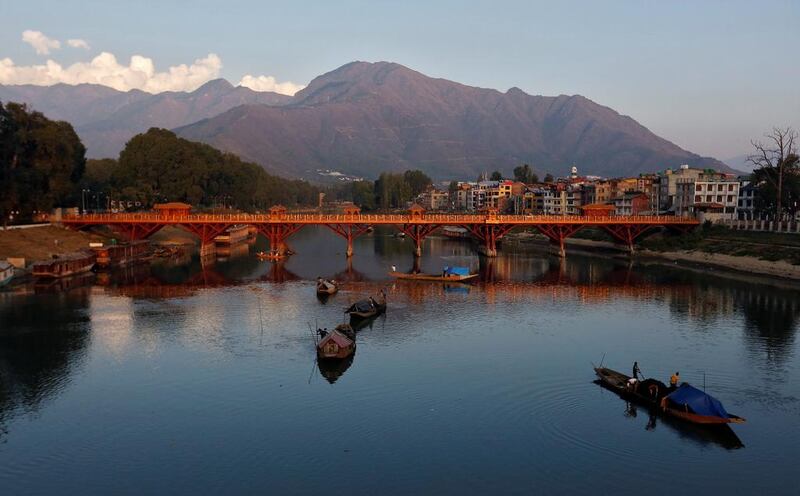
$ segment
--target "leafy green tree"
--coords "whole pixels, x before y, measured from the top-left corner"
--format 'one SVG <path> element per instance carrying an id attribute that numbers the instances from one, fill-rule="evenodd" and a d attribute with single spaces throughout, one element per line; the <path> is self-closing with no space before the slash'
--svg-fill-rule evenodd
<path id="1" fill-rule="evenodd" d="M 544 178 L 544 182 L 547 183 L 552 183 L 554 182 L 554 178 L 552 174 L 551 173 L 547 173 Z"/>
<path id="2" fill-rule="evenodd" d="M 410 189 L 411 196 L 414 197 L 427 190 L 432 184 L 432 179 L 420 170 L 410 170 L 404 172 L 403 179 Z"/>
<path id="3" fill-rule="evenodd" d="M 515 180 L 527 184 L 538 183 L 538 176 L 534 173 L 529 164 L 526 163 L 513 169 L 513 172 Z"/>
<path id="4" fill-rule="evenodd" d="M 503 178 L 502 174 L 499 171 L 495 170 L 497 171 L 493 171 L 490 177 L 490 180 L 493 181 L 499 181 L 503 179 Z"/>
<path id="5" fill-rule="evenodd" d="M 29 111 L 25 105 L 14 103 L 0 104 L 0 183 L 4 189 L 0 201 L 0 215 L 5 225 L 14 211 L 15 219 L 26 220 L 30 219 L 34 211 L 47 211 L 56 206 L 66 206 L 76 204 L 80 194 L 79 184 L 85 168 L 85 149 L 71 125 L 62 121 L 52 121 L 39 112 Z"/>

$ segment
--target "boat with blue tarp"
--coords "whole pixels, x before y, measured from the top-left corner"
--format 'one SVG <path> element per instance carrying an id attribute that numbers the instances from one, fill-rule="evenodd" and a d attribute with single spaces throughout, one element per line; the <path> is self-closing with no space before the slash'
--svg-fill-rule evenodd
<path id="1" fill-rule="evenodd" d="M 714 424 L 745 423 L 744 418 L 728 413 L 720 401 L 705 392 L 694 387 L 687 383 L 684 383 L 673 392 L 661 399 L 660 406 L 665 413 L 698 424 Z"/>
<path id="2" fill-rule="evenodd" d="M 394 271 L 390 272 L 389 275 L 398 279 L 445 282 L 463 282 L 478 277 L 478 273 L 471 273 L 469 267 L 449 266 L 445 266 L 440 274 L 410 273 L 405 273 Z"/>

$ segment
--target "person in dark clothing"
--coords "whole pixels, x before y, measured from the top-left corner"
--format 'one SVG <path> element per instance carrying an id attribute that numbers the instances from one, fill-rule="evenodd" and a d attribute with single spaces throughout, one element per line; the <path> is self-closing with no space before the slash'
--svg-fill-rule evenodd
<path id="1" fill-rule="evenodd" d="M 632 375 L 633 377 L 638 379 L 641 375 L 641 371 L 638 365 L 638 361 L 635 361 L 633 365 Z"/>

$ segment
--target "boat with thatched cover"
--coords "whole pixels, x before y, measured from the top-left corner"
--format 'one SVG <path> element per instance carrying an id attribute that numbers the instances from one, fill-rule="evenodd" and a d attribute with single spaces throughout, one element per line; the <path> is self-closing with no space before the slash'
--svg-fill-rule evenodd
<path id="1" fill-rule="evenodd" d="M 385 291 L 381 291 L 380 295 L 377 299 L 371 296 L 365 299 L 360 300 L 354 303 L 349 307 L 345 309 L 345 313 L 350 315 L 351 321 L 358 320 L 369 319 L 377 316 L 386 311 L 386 296 Z"/>
<path id="2" fill-rule="evenodd" d="M 403 273 L 395 271 L 389 273 L 390 276 L 398 279 L 426 281 L 451 282 L 463 282 L 478 277 L 478 273 L 470 273 L 469 268 L 465 267 L 453 267 L 445 266 L 440 274 L 408 273 Z"/>
<path id="3" fill-rule="evenodd" d="M 331 279 L 324 279 L 318 276 L 316 290 L 318 295 L 332 295 L 338 291 L 338 284 L 335 280 Z"/>
<path id="4" fill-rule="evenodd" d="M 318 329 L 317 332 L 321 338 L 316 345 L 317 351 L 317 355 L 320 360 L 339 360 L 344 359 L 352 355 L 355 351 L 356 346 L 355 337 L 355 332 L 349 324 L 340 324 L 334 329 L 330 331 L 326 329 Z"/>

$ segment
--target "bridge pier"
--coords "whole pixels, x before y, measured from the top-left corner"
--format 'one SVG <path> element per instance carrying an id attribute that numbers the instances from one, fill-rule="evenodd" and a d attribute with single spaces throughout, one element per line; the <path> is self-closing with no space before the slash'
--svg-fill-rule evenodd
<path id="1" fill-rule="evenodd" d="M 655 226 L 649 225 L 610 225 L 602 227 L 618 241 L 626 246 L 629 254 L 633 254 L 635 250 L 635 239 L 646 231 Z"/>
<path id="2" fill-rule="evenodd" d="M 342 237 L 346 240 L 346 257 L 349 258 L 354 255 L 353 244 L 354 239 L 363 234 L 369 229 L 369 225 L 363 224 L 323 224 L 328 228 L 338 235 Z"/>
<path id="3" fill-rule="evenodd" d="M 486 257 L 497 257 L 497 247 L 499 240 L 515 226 L 514 224 L 483 224 L 481 225 L 464 225 L 464 227 L 470 230 L 474 237 L 476 237 L 481 243 L 478 251 Z"/>
<path id="4" fill-rule="evenodd" d="M 566 257 L 565 243 L 566 239 L 585 226 L 581 224 L 543 224 L 537 226 L 540 232 L 550 239 L 551 244 L 557 247 L 557 253 L 559 257 L 564 258 Z"/>
<path id="5" fill-rule="evenodd" d="M 422 243 L 425 237 L 440 227 L 440 224 L 401 224 L 398 228 L 414 241 L 413 253 L 414 257 L 420 257 L 422 254 Z"/>
<path id="6" fill-rule="evenodd" d="M 269 253 L 270 257 L 275 259 L 282 258 L 286 255 L 287 251 L 286 239 L 301 228 L 304 224 L 274 223 L 260 224 L 256 225 L 258 231 L 266 237 L 269 243 Z"/>

